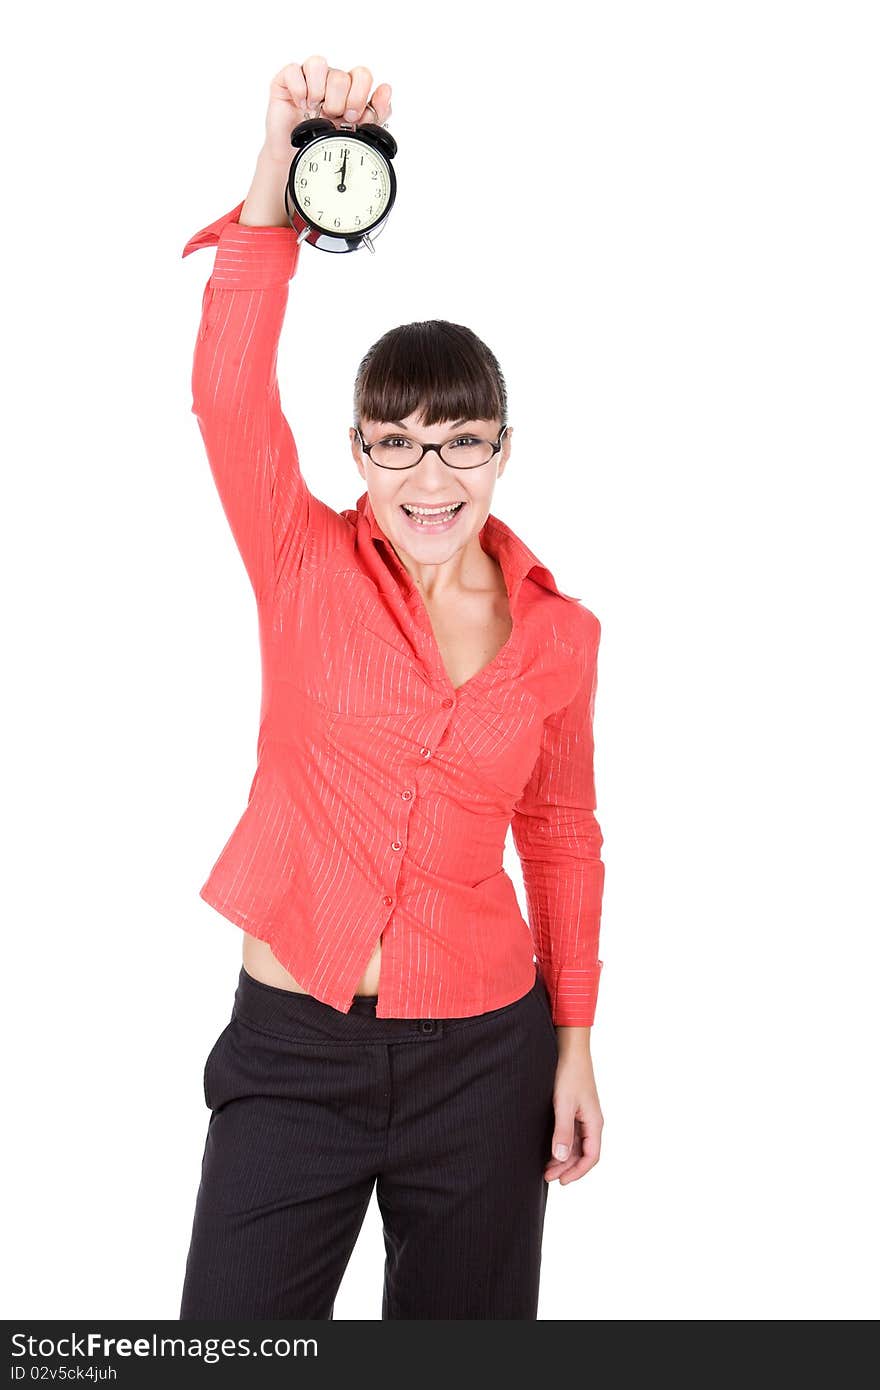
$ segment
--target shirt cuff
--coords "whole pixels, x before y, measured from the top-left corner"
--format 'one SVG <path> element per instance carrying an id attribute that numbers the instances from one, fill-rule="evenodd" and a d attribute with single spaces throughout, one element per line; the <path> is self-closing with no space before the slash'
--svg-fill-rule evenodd
<path id="1" fill-rule="evenodd" d="M 598 989 L 603 963 L 600 959 L 593 968 L 586 968 L 562 966 L 554 970 L 552 965 L 544 970 L 550 997 L 553 1023 L 557 1026 L 592 1026 L 595 1018 Z"/>
<path id="2" fill-rule="evenodd" d="M 199 248 L 213 246 L 217 248 L 210 283 L 215 289 L 264 289 L 286 284 L 295 272 L 299 255 L 298 235 L 293 227 L 273 226 L 241 226 L 238 219 L 246 200 L 242 200 L 236 207 L 193 235 L 183 247 L 183 258 Z"/>

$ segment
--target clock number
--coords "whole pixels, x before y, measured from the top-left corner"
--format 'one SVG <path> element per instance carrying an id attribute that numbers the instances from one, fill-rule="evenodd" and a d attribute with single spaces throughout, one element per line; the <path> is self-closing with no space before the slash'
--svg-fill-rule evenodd
<path id="1" fill-rule="evenodd" d="M 375 168 L 372 169 L 371 176 L 375 180 L 378 176 L 378 170 Z"/>
<path id="2" fill-rule="evenodd" d="M 304 206 L 310 206 L 310 196 L 304 196 L 303 201 Z"/>
<path id="3" fill-rule="evenodd" d="M 315 161 L 310 161 L 308 165 L 309 172 L 317 172 L 318 168 L 318 163 Z"/>
<path id="4" fill-rule="evenodd" d="M 339 228 L 340 224 L 340 217 L 339 219 L 338 217 L 334 219 L 334 226 Z"/>
<path id="5" fill-rule="evenodd" d="M 333 157 L 333 152 L 329 150 L 324 150 L 324 158 L 325 162 L 327 161 L 331 161 Z"/>

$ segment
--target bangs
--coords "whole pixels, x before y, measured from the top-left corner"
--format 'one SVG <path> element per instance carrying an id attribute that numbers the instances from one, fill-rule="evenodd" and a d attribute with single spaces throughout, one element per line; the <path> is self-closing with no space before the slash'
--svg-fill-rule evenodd
<path id="1" fill-rule="evenodd" d="M 354 392 L 354 424 L 359 427 L 363 419 L 384 422 L 402 421 L 418 410 L 424 428 L 447 421 L 500 419 L 502 427 L 507 423 L 507 393 L 500 367 L 493 353 L 469 328 L 443 320 L 429 320 L 404 325 L 389 331 L 373 345 L 359 365 Z"/>

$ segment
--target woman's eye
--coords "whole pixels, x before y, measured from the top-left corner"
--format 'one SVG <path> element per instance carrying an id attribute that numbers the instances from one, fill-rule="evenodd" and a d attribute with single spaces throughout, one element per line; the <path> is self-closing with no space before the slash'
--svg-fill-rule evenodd
<path id="1" fill-rule="evenodd" d="M 387 437 L 380 442 L 384 445 L 393 445 L 400 444 L 406 447 L 410 447 L 410 441 L 406 440 L 401 437 Z"/>
<path id="2" fill-rule="evenodd" d="M 454 444 L 474 444 L 479 442 L 476 437 L 470 436 L 462 436 L 453 441 Z"/>

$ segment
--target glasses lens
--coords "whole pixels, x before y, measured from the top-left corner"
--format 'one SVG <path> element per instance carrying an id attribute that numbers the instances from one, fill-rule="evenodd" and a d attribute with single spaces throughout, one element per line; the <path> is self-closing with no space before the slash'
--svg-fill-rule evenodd
<path id="1" fill-rule="evenodd" d="M 463 435 L 445 443 L 441 450 L 441 457 L 450 467 L 467 468 L 480 466 L 488 462 L 494 451 L 491 443 L 471 435 Z M 420 444 L 403 436 L 387 436 L 373 444 L 370 457 L 378 465 L 387 468 L 407 468 L 419 461 L 422 452 Z"/>
<path id="2" fill-rule="evenodd" d="M 383 467 L 390 468 L 405 468 L 411 466 L 419 459 L 421 452 L 421 446 L 402 436 L 388 436 L 372 445 L 370 456 L 373 462 Z"/>
<path id="3" fill-rule="evenodd" d="M 475 467 L 486 463 L 492 457 L 493 447 L 491 443 L 473 436 L 463 436 L 444 444 L 441 450 L 441 456 L 446 463 L 454 467 L 464 468 Z"/>

